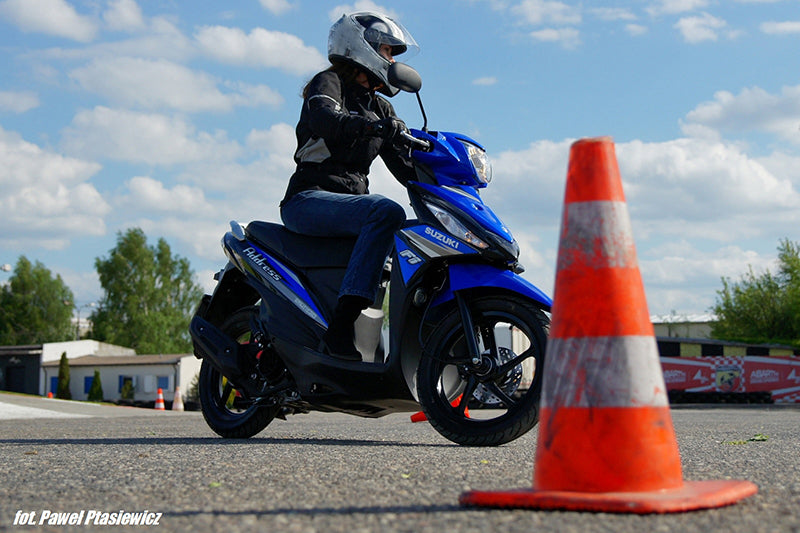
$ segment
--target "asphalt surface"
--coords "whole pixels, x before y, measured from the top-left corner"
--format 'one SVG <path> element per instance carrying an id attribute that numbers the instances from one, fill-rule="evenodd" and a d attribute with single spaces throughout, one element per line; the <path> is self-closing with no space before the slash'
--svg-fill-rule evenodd
<path id="1" fill-rule="evenodd" d="M 500 490 L 532 487 L 536 430 L 508 445 L 489 449 L 459 447 L 442 438 L 426 423 L 411 424 L 407 413 L 374 420 L 336 414 L 297 415 L 285 422 L 277 420 L 258 436 L 244 441 L 221 439 L 208 429 L 199 413 L 163 412 L 0 394 L 0 531 L 59 531 L 114 530 L 300 532 L 556 532 L 800 532 L 800 407 L 750 406 L 672 409 L 685 480 L 744 479 L 758 484 L 759 494 L 726 508 L 665 515 L 642 515 L 464 508 L 458 505 L 459 494 L 467 490 Z M 74 513 L 96 511 L 96 515 L 132 512 L 162 513 L 157 526 L 78 526 L 37 524 L 45 513 Z M 13 525 L 31 514 L 36 525 Z"/>

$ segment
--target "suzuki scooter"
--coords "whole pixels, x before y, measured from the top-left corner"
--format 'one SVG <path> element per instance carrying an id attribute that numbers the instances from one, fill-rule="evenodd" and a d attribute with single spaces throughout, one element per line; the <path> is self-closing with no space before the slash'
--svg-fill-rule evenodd
<path id="1" fill-rule="evenodd" d="M 537 424 L 551 298 L 520 276 L 519 248 L 511 233 L 478 194 L 491 180 L 491 169 L 483 146 L 463 134 L 429 131 L 419 92 L 422 82 L 415 69 L 396 62 L 390 69 L 390 83 L 417 96 L 425 125 L 404 134 L 402 142 L 418 176 L 406 186 L 417 220 L 395 233 L 395 247 L 385 266 L 377 300 L 356 321 L 356 344 L 363 361 L 340 360 L 317 350 L 330 320 L 355 239 L 310 237 L 293 233 L 277 223 L 254 221 L 244 226 L 234 221 L 221 242 L 229 263 L 215 275 L 217 284 L 212 294 L 204 295 L 190 326 L 196 356 L 202 360 L 199 382 L 200 403 L 205 420 L 215 433 L 228 438 L 247 438 L 260 432 L 275 419 L 311 411 L 342 412 L 363 417 L 380 417 L 392 413 L 422 411 L 438 433 L 458 444 L 478 446 L 500 445 L 518 438 Z"/>

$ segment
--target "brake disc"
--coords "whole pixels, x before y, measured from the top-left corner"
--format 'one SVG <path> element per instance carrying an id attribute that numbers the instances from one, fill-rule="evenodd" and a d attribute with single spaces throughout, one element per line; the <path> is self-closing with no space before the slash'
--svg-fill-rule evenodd
<path id="1" fill-rule="evenodd" d="M 523 372 L 522 362 L 494 383 L 510 398 L 517 390 L 522 382 Z M 477 385 L 472 397 L 484 404 L 494 406 L 504 402 L 487 387 L 482 383 Z M 501 366 L 515 358 L 516 354 L 511 350 L 504 347 L 498 349 L 498 358 L 497 365 Z M 486 356 L 490 354 L 488 351 L 481 355 Z"/>

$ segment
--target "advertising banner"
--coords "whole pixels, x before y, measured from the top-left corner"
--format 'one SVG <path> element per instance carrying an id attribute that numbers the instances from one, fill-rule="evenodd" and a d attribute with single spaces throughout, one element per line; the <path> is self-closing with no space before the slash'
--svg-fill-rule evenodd
<path id="1" fill-rule="evenodd" d="M 771 392 L 774 403 L 800 403 L 800 359 L 796 357 L 770 357 L 748 356 L 746 357 L 664 357 L 660 358 L 667 389 L 688 392 L 709 392 L 730 393 Z"/>

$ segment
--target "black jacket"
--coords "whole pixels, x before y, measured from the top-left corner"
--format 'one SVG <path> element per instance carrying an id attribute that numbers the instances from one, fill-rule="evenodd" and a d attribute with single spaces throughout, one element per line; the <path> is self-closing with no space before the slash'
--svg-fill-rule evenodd
<path id="1" fill-rule="evenodd" d="M 391 172 L 402 183 L 413 178 L 414 173 L 410 163 L 401 157 L 401 152 L 390 143 L 381 138 L 363 135 L 365 126 L 368 122 L 395 116 L 394 109 L 388 101 L 356 83 L 346 84 L 337 73 L 327 70 L 316 75 L 309 84 L 296 131 L 298 147 L 294 157 L 298 168 L 290 179 L 282 205 L 297 193 L 306 190 L 324 190 L 338 193 L 365 194 L 369 192 L 368 172 L 372 162 L 379 154 Z"/>

